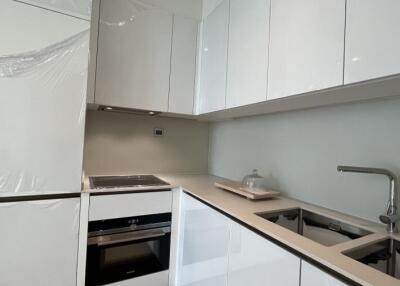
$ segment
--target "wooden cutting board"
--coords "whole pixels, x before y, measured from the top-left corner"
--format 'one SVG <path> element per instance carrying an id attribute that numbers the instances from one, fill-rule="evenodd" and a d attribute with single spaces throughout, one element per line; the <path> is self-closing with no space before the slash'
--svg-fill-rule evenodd
<path id="1" fill-rule="evenodd" d="M 223 182 L 217 182 L 216 181 L 215 186 L 221 189 L 235 193 L 245 197 L 252 200 L 257 200 L 271 198 L 275 197 L 281 194 L 279 193 L 281 192 L 271 190 L 257 189 L 253 189 L 243 188 L 241 182 L 233 181 L 225 181 Z"/>

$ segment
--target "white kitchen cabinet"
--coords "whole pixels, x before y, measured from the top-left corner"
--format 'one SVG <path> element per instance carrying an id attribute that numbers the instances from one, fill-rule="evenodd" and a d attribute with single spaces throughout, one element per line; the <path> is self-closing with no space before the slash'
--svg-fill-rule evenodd
<path id="1" fill-rule="evenodd" d="M 0 203 L 0 227 L 1 231 L 0 256 L 0 285 L 6 285 L 21 286 L 25 285 L 36 286 L 50 285 L 67 286 L 76 286 L 76 280 L 80 201 L 79 197 L 69 199 L 30 201 L 7 203 Z"/>
<path id="2" fill-rule="evenodd" d="M 230 7 L 229 34 L 227 80 L 226 107 L 229 108 L 265 101 L 267 98 L 267 81 L 268 59 L 269 26 L 270 6 L 270 0 L 230 0 Z"/>
<path id="3" fill-rule="evenodd" d="M 308 263 L 303 260 L 301 263 L 301 282 L 300 286 L 346 286 L 348 285 L 344 283 L 315 267 Z"/>
<path id="4" fill-rule="evenodd" d="M 345 78 L 345 84 L 357 82 L 391 75 L 400 73 L 400 39 L 398 35 L 400 34 L 400 19 L 399 15 L 400 7 L 400 1 L 396 0 L 347 0 L 346 41 Z"/>
<path id="5" fill-rule="evenodd" d="M 169 106 L 168 111 L 174 113 L 189 114 L 193 114 L 195 87 L 196 65 L 197 43 L 197 38 L 199 26 L 198 20 L 191 18 L 178 15 L 174 16 L 172 45 L 171 64 L 170 86 L 169 99 Z"/>
<path id="6" fill-rule="evenodd" d="M 186 194 L 182 194 L 180 219 L 179 226 L 177 269 L 177 285 L 181 286 L 185 285 L 208 286 L 226 286 L 227 280 L 228 253 L 229 231 L 229 221 L 227 218 L 216 211 Z"/>
<path id="7" fill-rule="evenodd" d="M 98 47 L 95 103 L 98 104 L 137 109 L 167 111 L 168 103 L 172 33 L 173 23 L 173 13 L 138 1 L 120 0 L 113 1 L 102 1 L 100 9 L 100 19 Z"/>
<path id="8" fill-rule="evenodd" d="M 90 22 L 11 0 L 1 0 L 0 5 L 0 34 L 1 38 L 0 53 L 1 60 L 0 69 L 0 175 L 1 179 L 0 190 L 1 195 L 30 194 L 58 192 L 80 192 L 81 184 L 86 96 Z"/>
<path id="9" fill-rule="evenodd" d="M 298 286 L 300 277 L 300 259 L 294 255 L 253 232 L 242 226 L 236 223 L 232 222 L 229 251 L 228 286 L 241 286 L 245 285 L 258 286 Z"/>
<path id="10" fill-rule="evenodd" d="M 268 100 L 274 99 L 342 85 L 343 81 L 344 40 L 345 20 L 345 0 L 271 0 L 270 48 L 268 80 Z"/>
<path id="11" fill-rule="evenodd" d="M 89 20 L 91 16 L 92 0 L 18 0 L 18 1 L 37 6 L 46 9 L 53 10 L 53 11 Z"/>
<path id="12" fill-rule="evenodd" d="M 201 60 L 200 85 L 200 93 L 198 103 L 198 113 L 206 113 L 224 109 L 225 108 L 226 90 L 227 55 L 228 49 L 228 36 L 229 14 L 229 0 L 224 0 L 220 5 L 213 10 L 203 22 L 203 26 Z"/>

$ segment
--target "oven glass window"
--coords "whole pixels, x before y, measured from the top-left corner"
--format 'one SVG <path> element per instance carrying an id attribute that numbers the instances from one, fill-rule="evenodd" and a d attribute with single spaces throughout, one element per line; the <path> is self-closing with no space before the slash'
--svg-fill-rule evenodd
<path id="1" fill-rule="evenodd" d="M 97 285 L 103 285 L 136 277 L 167 270 L 169 266 L 170 233 L 162 237 L 114 245 L 101 246 L 93 245 L 88 247 L 86 282 L 86 286 Z"/>

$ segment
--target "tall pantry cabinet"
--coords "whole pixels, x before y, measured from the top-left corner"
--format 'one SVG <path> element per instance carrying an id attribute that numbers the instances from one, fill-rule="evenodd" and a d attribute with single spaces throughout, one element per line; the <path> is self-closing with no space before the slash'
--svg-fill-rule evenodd
<path id="1" fill-rule="evenodd" d="M 0 49 L 0 228 L 2 233 L 0 241 L 0 285 L 25 285 L 38 286 L 49 285 L 76 286 L 77 257 L 83 149 L 87 80 L 91 1 L 49 0 L 25 0 L 21 1 L 3 0 L 0 3 L 0 34 L 2 41 Z"/>

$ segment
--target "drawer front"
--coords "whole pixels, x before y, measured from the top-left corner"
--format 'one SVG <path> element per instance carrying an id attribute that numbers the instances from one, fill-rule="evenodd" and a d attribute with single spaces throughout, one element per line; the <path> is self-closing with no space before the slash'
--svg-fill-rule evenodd
<path id="1" fill-rule="evenodd" d="M 121 194 L 97 196 L 91 196 L 90 200 L 89 221 L 127 217 L 133 216 L 146 215 L 161 213 L 171 212 L 172 204 L 172 191 L 165 191 L 163 192 L 151 192 L 143 193 Z"/>
<path id="2" fill-rule="evenodd" d="M 107 285 L 111 286 L 168 286 L 168 283 L 169 271 L 163 271 L 157 273 L 132 279 L 114 283 L 110 284 Z"/>

